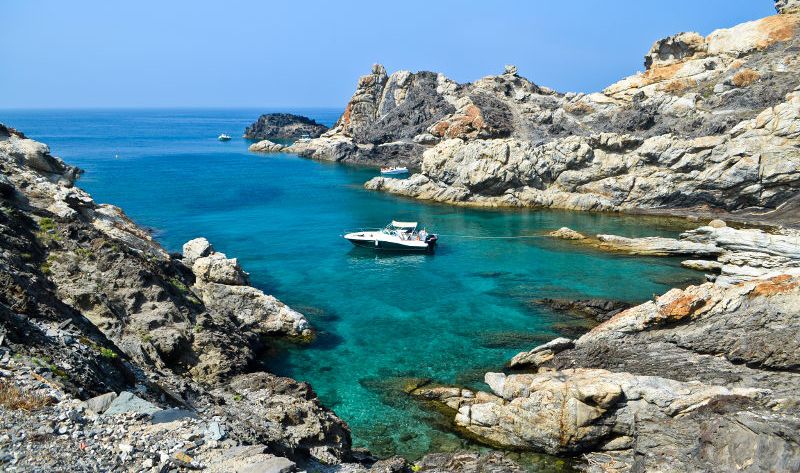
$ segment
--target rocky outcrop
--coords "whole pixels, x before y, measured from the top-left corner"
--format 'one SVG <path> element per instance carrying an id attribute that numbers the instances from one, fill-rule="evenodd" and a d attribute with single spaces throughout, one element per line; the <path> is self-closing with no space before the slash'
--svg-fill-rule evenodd
<path id="1" fill-rule="evenodd" d="M 268 140 L 263 140 L 249 146 L 247 150 L 255 152 L 274 153 L 279 152 L 284 149 L 285 146 Z"/>
<path id="2" fill-rule="evenodd" d="M 800 189 L 794 163 L 798 160 L 798 114 L 800 95 L 795 51 L 799 46 L 796 30 L 800 17 L 787 5 L 778 7 L 786 13 L 713 32 L 705 37 L 695 33 L 684 33 L 656 42 L 645 59 L 646 71 L 613 84 L 599 94 L 559 94 L 537 87 L 512 73 L 488 77 L 470 84 L 440 89 L 454 94 L 457 111 L 441 119 L 424 133 L 440 140 L 437 144 L 429 138 L 419 164 L 421 171 L 407 179 L 374 178 L 366 184 L 366 188 L 448 203 L 479 206 L 546 207 L 586 210 L 635 212 L 653 208 L 680 212 L 694 209 L 757 214 L 765 221 L 773 217 L 763 212 L 776 211 L 774 218 L 784 220 L 788 217 L 776 210 L 796 195 Z M 481 91 L 481 97 L 491 97 L 490 102 L 461 100 L 465 90 Z M 497 132 L 478 132 L 490 112 L 499 124 L 489 127 Z M 345 141 L 344 134 L 331 136 Z"/>
<path id="3" fill-rule="evenodd" d="M 231 416 L 239 416 L 241 420 L 233 428 L 239 437 L 256 444 L 260 443 L 270 446 L 272 451 L 280 455 L 288 455 L 292 457 L 311 457 L 329 464 L 335 464 L 350 456 L 350 431 L 346 424 L 332 412 L 321 405 L 310 385 L 266 373 L 254 373 L 235 377 L 223 388 L 213 392 L 225 401 L 223 409 Z"/>
<path id="4" fill-rule="evenodd" d="M 793 14 L 800 13 L 800 3 L 796 0 L 775 0 L 775 7 L 777 12 L 783 14 Z"/>
<path id="5" fill-rule="evenodd" d="M 631 254 L 657 256 L 688 256 L 709 258 L 687 260 L 683 262 L 683 266 L 709 272 L 707 279 L 716 281 L 721 284 L 732 284 L 760 277 L 768 277 L 783 269 L 800 267 L 800 237 L 796 232 L 784 230 L 771 233 L 758 229 L 735 229 L 727 226 L 721 220 L 716 220 L 707 225 L 681 234 L 678 239 L 660 237 L 628 238 L 612 235 L 599 235 L 595 238 L 587 238 L 577 241 L 581 244 L 608 251 L 618 251 Z"/>
<path id="6" fill-rule="evenodd" d="M 248 139 L 257 140 L 278 139 L 289 140 L 301 138 L 304 135 L 315 138 L 326 132 L 328 128 L 312 119 L 303 116 L 283 113 L 273 113 L 260 116 L 256 122 L 246 128 L 243 137 Z"/>

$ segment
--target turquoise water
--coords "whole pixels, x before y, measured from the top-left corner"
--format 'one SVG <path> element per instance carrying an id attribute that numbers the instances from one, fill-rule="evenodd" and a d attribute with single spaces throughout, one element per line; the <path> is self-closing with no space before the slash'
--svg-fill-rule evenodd
<path id="1" fill-rule="evenodd" d="M 700 274 L 679 268 L 677 260 L 608 255 L 537 235 L 564 225 L 586 233 L 614 233 L 629 236 L 674 235 L 678 232 L 663 221 L 607 214 L 549 211 L 488 211 L 429 204 L 363 190 L 362 184 L 377 173 L 374 169 L 310 161 L 283 154 L 267 155 L 249 153 L 245 139 L 218 142 L 215 137 L 224 131 L 236 137 L 265 110 L 87 110 L 81 111 L 0 111 L 0 122 L 19 128 L 30 137 L 50 144 L 53 154 L 88 171 L 78 183 L 99 201 L 121 206 L 137 223 L 154 228 L 156 236 L 168 250 L 178 251 L 188 239 L 205 235 L 218 250 L 239 258 L 255 285 L 307 314 L 320 333 L 310 346 L 281 346 L 264 361 L 273 372 L 311 382 L 322 401 L 351 425 L 356 443 L 383 457 L 397 453 L 415 458 L 425 451 L 454 449 L 465 442 L 440 428 L 438 414 L 422 409 L 398 390 L 407 377 L 418 377 L 481 388 L 483 372 L 498 369 L 515 353 L 562 334 L 573 336 L 576 320 L 530 303 L 535 298 L 609 298 L 640 302 L 673 286 L 697 282 Z M 345 228 L 382 225 L 391 220 L 419 220 L 443 235 L 435 255 L 385 255 L 354 248 L 339 236 Z M 339 110 L 280 110 L 307 114 L 328 125 L 336 120 Z M 520 239 L 479 239 L 460 236 L 534 236 Z"/>

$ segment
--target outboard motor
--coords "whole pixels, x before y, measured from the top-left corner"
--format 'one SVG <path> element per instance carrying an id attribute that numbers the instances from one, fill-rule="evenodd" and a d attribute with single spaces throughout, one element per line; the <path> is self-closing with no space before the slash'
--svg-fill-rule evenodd
<path id="1" fill-rule="evenodd" d="M 425 241 L 428 245 L 428 247 L 432 249 L 435 245 L 438 239 L 438 235 L 434 234 L 431 234 L 426 237 Z"/>

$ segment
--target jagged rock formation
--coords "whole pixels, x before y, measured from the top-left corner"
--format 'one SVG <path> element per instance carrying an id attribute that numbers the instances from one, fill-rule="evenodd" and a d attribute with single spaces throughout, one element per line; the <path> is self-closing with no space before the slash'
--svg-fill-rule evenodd
<path id="1" fill-rule="evenodd" d="M 357 115 L 357 134 L 347 124 L 347 113 L 326 136 L 288 151 L 320 159 L 371 162 L 364 150 L 393 150 L 400 157 L 403 148 L 414 155 L 402 157 L 403 162 L 421 167 L 421 171 L 408 179 L 374 178 L 365 187 L 419 198 L 457 204 L 487 206 L 537 206 L 587 210 L 702 209 L 747 212 L 775 209 L 793 199 L 800 186 L 797 175 L 800 84 L 796 50 L 800 45 L 796 31 L 800 16 L 788 5 L 778 15 L 716 31 L 704 38 L 696 33 L 684 33 L 656 42 L 645 58 L 646 71 L 617 82 L 598 94 L 562 94 L 537 86 L 511 72 L 459 86 L 438 75 L 437 91 L 457 109 L 429 125 L 427 121 L 415 130 L 418 135 L 391 136 L 392 143 L 376 141 L 360 145 L 357 136 L 379 133 L 384 125 L 380 118 L 372 122 Z M 375 86 L 364 93 L 387 97 L 385 89 Z"/>
<path id="2" fill-rule="evenodd" d="M 23 134 L 0 124 L 0 344 L 0 364 L 7 366 L 11 356 L 30 368 L 39 379 L 66 395 L 82 399 L 107 392 L 135 391 L 154 405 L 151 410 L 177 406 L 198 414 L 215 412 L 226 417 L 228 428 L 236 433 L 237 441 L 267 445 L 271 451 L 301 459 L 312 458 L 331 464 L 350 459 L 350 431 L 344 422 L 320 404 L 308 385 L 264 373 L 249 372 L 270 343 L 268 336 L 286 336 L 303 339 L 314 335 L 304 316 L 251 286 L 238 261 L 218 252 L 203 238 L 186 243 L 183 257 L 169 255 L 148 233 L 129 220 L 120 208 L 96 204 L 88 193 L 72 186 L 80 171 L 51 156 L 46 145 L 24 138 Z M 13 381 L 18 378 L 17 368 L 8 375 Z"/>
<path id="3" fill-rule="evenodd" d="M 249 139 L 255 140 L 276 139 L 283 139 L 288 140 L 301 138 L 304 135 L 315 138 L 326 132 L 328 128 L 307 117 L 297 115 L 282 113 L 273 113 L 260 116 L 256 122 L 246 128 L 243 137 Z"/>
<path id="4" fill-rule="evenodd" d="M 716 221 L 714 226 L 706 226 L 684 233 L 679 241 L 716 247 L 723 274 L 709 278 L 714 282 L 669 291 L 653 300 L 620 312 L 576 340 L 560 338 L 513 357 L 508 367 L 529 372 L 521 374 L 487 373 L 485 379 L 492 392 L 476 392 L 456 387 L 422 387 L 413 394 L 452 410 L 454 424 L 459 429 L 492 445 L 559 453 L 588 453 L 589 471 L 730 471 L 742 469 L 756 471 L 793 471 L 800 468 L 800 396 L 800 352 L 797 348 L 800 326 L 800 238 L 793 233 L 769 234 L 760 230 L 736 230 Z M 650 254 L 652 243 L 648 238 L 627 240 L 623 250 L 636 252 L 634 241 L 640 241 L 643 253 Z"/>

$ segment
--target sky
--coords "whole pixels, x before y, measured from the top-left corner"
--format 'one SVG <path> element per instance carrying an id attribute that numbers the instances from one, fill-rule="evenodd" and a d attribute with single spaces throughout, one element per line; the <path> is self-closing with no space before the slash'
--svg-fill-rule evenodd
<path id="1" fill-rule="evenodd" d="M 373 63 L 382 63 L 390 73 L 397 70 L 432 70 L 462 83 L 502 72 L 505 64 L 516 64 L 520 75 L 561 92 L 595 92 L 643 68 L 643 56 L 656 40 L 687 30 L 704 33 L 774 14 L 773 0 L 671 0 L 667 2 L 640 0 L 501 1 L 483 0 L 323 1 L 151 0 L 120 1 L 0 0 L 0 42 L 3 46 L 0 67 L 0 108 L 211 107 L 344 107 L 354 91 L 359 76 L 368 74 Z"/>

